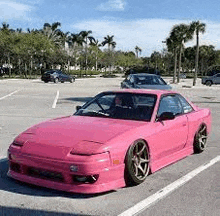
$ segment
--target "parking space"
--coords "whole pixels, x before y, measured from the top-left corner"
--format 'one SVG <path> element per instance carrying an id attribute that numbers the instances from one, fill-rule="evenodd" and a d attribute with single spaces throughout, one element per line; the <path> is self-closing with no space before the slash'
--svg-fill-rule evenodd
<path id="1" fill-rule="evenodd" d="M 210 108 L 213 116 L 212 131 L 208 141 L 208 147 L 206 151 L 201 154 L 190 156 L 149 176 L 144 183 L 136 187 L 125 188 L 103 194 L 92 196 L 88 195 L 72 194 L 57 191 L 23 184 L 8 178 L 6 175 L 7 171 L 7 161 L 6 159 L 8 146 L 17 135 L 24 130 L 32 125 L 47 119 L 74 114 L 76 105 L 81 105 L 101 91 L 119 89 L 122 78 L 118 78 L 101 78 L 79 79 L 74 83 L 44 83 L 39 80 L 8 80 L 4 81 L 0 80 L 0 98 L 5 96 L 17 90 L 20 90 L 0 101 L 0 165 L 1 169 L 0 178 L 0 216 L 3 211 L 7 215 L 71 215 L 117 215 L 157 192 L 203 164 L 208 162 L 220 154 L 219 142 L 220 116 L 219 108 L 220 100 L 220 86 L 216 86 L 208 87 L 200 85 L 193 88 L 183 87 L 190 85 L 189 81 L 185 80 L 178 85 L 173 85 L 174 89 L 182 93 L 200 106 Z M 178 215 L 184 215 L 186 208 L 188 211 L 186 215 L 194 215 L 191 213 L 199 213 L 197 215 L 202 215 L 202 211 L 197 209 L 201 199 L 200 195 L 204 197 L 202 203 L 206 201 L 204 207 L 206 212 L 212 211 L 213 215 L 219 211 L 213 209 L 219 201 L 216 197 L 220 196 L 220 191 L 216 189 L 219 183 L 216 179 L 219 172 L 219 162 L 199 175 L 185 185 L 174 192 L 139 215 Z M 52 108 L 58 90 L 59 96 L 56 103 L 56 107 Z M 215 193 L 215 197 L 211 195 Z"/>

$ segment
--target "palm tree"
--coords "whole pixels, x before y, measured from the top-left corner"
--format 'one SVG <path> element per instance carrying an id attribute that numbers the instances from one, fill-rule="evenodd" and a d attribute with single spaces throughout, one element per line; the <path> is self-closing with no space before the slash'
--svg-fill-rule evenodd
<path id="1" fill-rule="evenodd" d="M 141 55 L 142 49 L 140 47 L 136 46 L 135 48 L 135 52 L 138 59 L 138 54 L 140 53 Z"/>
<path id="2" fill-rule="evenodd" d="M 62 46 L 62 41 L 61 30 L 57 28 L 62 25 L 61 24 L 60 22 L 55 22 L 54 24 L 53 22 L 51 26 L 49 23 L 45 23 L 42 30 L 41 31 L 41 32 L 54 42 L 57 46 Z"/>
<path id="3" fill-rule="evenodd" d="M 75 60 L 75 68 L 76 70 L 77 63 L 77 59 L 76 55 L 77 57 L 78 48 L 83 46 L 84 39 L 83 38 L 80 34 L 78 34 L 72 33 L 70 37 L 71 39 L 71 43 L 73 50 L 73 57 Z"/>
<path id="4" fill-rule="evenodd" d="M 113 39 L 114 35 L 110 36 L 108 34 L 105 38 L 104 36 L 104 41 L 102 42 L 102 46 L 105 46 L 107 44 L 108 45 L 108 49 L 109 51 L 114 48 L 115 48 L 116 44 L 116 43 Z"/>
<path id="5" fill-rule="evenodd" d="M 176 42 L 179 49 L 179 57 L 178 68 L 177 83 L 179 83 L 180 71 L 181 67 L 182 55 L 182 51 L 185 43 L 193 38 L 193 33 L 190 27 L 191 26 L 189 26 L 185 24 L 179 24 L 181 25 L 174 26 L 171 32 L 171 36 L 172 34 L 175 41 Z"/>
<path id="6" fill-rule="evenodd" d="M 102 44 L 100 44 L 98 40 L 93 40 L 95 41 L 91 41 L 90 45 L 91 45 L 95 53 L 95 63 L 96 61 L 95 66 L 96 71 L 97 71 L 98 61 L 98 52 L 101 50 L 98 48 L 102 46 Z"/>
<path id="7" fill-rule="evenodd" d="M 168 51 L 172 53 L 173 53 L 174 57 L 174 67 L 173 82 L 174 83 L 176 82 L 176 78 L 177 64 L 177 53 L 178 45 L 178 41 L 176 37 L 176 33 L 175 35 L 173 31 L 170 33 L 170 37 L 166 39 L 166 44 L 168 48 Z"/>
<path id="8" fill-rule="evenodd" d="M 105 38 L 104 36 L 104 41 L 101 43 L 103 47 L 104 46 L 107 44 L 108 46 L 109 57 L 111 60 L 111 51 L 116 47 L 116 43 L 113 39 L 114 35 L 110 36 L 108 34 Z M 110 71 L 111 73 L 111 68 L 112 62 L 110 64 Z"/>
<path id="9" fill-rule="evenodd" d="M 193 21 L 190 26 L 192 31 L 195 32 L 196 36 L 196 51 L 195 66 L 195 70 L 193 82 L 193 86 L 197 85 L 196 84 L 196 81 L 198 72 L 198 68 L 199 54 L 199 33 L 203 33 L 205 32 L 206 24 L 204 23 L 200 23 L 200 21 Z"/>
<path id="10" fill-rule="evenodd" d="M 87 66 L 88 64 L 88 58 L 87 54 L 88 48 L 88 39 L 90 42 L 96 40 L 91 36 L 89 35 L 93 33 L 92 32 L 91 30 L 88 31 L 82 31 L 78 34 L 82 37 L 83 42 L 85 45 L 85 60 L 86 70 L 88 70 Z"/>

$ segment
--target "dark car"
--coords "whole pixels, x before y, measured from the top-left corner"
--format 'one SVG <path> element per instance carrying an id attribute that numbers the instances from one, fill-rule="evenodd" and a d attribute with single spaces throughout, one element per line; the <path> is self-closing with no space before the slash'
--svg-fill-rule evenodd
<path id="1" fill-rule="evenodd" d="M 122 82 L 121 83 L 121 88 L 128 88 L 145 89 L 162 89 L 169 90 L 173 88 L 165 82 L 159 75 L 151 74 L 140 73 L 138 74 L 131 74 Z"/>
<path id="2" fill-rule="evenodd" d="M 49 70 L 51 71 L 47 71 L 42 75 L 41 80 L 45 82 L 46 83 L 50 81 L 54 82 L 55 83 L 68 81 L 72 83 L 75 81 L 75 77 L 68 75 L 59 70 Z"/>
<path id="3" fill-rule="evenodd" d="M 204 84 L 208 86 L 211 86 L 213 84 L 220 84 L 220 73 L 216 74 L 212 76 L 209 76 L 203 77 L 201 81 L 203 85 Z"/>

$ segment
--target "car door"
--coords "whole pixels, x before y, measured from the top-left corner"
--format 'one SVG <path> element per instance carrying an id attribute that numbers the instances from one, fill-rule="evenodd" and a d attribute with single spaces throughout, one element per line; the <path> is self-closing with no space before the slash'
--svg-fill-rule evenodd
<path id="1" fill-rule="evenodd" d="M 216 84 L 220 84 L 220 74 L 218 74 L 220 73 L 216 74 L 213 80 L 213 83 Z"/>
<path id="2" fill-rule="evenodd" d="M 65 81 L 65 77 L 63 73 L 60 71 L 57 72 L 59 76 L 59 80 L 61 81 Z"/>
<path id="3" fill-rule="evenodd" d="M 187 139 L 188 131 L 188 123 L 186 114 L 184 114 L 182 106 L 179 99 L 176 94 L 171 94 L 173 95 L 166 95 L 161 98 L 157 114 L 157 118 L 155 121 L 155 131 L 157 131 L 158 132 L 154 135 L 157 142 L 155 145 L 156 159 L 158 160 L 176 153 L 176 152 L 180 151 L 185 147 Z M 164 120 L 165 121 L 158 120 L 160 116 L 160 115 L 165 112 L 171 112 L 173 113 L 175 117 L 174 119 Z"/>

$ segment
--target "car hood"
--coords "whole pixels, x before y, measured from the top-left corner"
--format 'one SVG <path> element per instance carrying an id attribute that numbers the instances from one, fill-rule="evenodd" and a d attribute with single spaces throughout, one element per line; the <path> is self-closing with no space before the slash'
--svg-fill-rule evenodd
<path id="1" fill-rule="evenodd" d="M 136 88 L 145 89 L 154 89 L 169 90 L 173 88 L 169 85 L 135 85 Z"/>
<path id="2" fill-rule="evenodd" d="M 108 141 L 121 134 L 127 131 L 140 126 L 147 123 L 145 122 L 127 120 L 123 120 L 104 118 L 95 117 L 75 116 L 70 116 L 66 117 L 55 119 L 41 123 L 32 127 L 25 131 L 16 138 L 14 142 L 23 142 L 24 144 L 22 148 L 23 153 L 26 153 L 34 155 L 38 155 L 53 158 L 59 158 L 65 157 L 71 150 L 76 154 L 94 154 L 104 152 L 105 145 L 104 144 Z"/>

